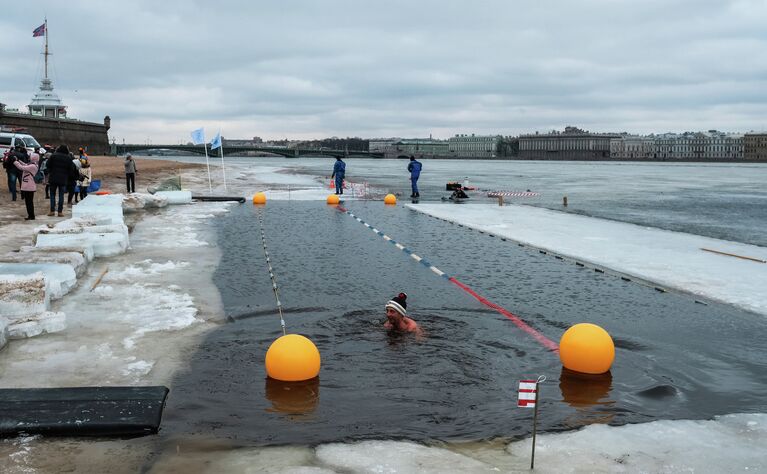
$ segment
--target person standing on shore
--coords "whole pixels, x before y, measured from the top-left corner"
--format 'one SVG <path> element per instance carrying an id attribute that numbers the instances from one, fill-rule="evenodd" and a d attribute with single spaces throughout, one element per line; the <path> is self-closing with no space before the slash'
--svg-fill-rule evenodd
<path id="1" fill-rule="evenodd" d="M 70 174 L 67 183 L 68 198 L 67 200 L 68 206 L 72 206 L 73 197 L 76 204 L 79 200 L 79 195 L 75 190 L 77 183 L 80 178 L 80 174 L 81 164 L 79 159 L 74 157 L 70 152 L 70 159 L 74 166 L 74 168 L 70 168 Z"/>
<path id="2" fill-rule="evenodd" d="M 419 161 L 417 161 L 413 155 L 411 155 L 407 170 L 410 172 L 410 176 L 412 192 L 411 197 L 421 197 L 417 186 L 417 182 L 420 176 L 422 165 Z"/>
<path id="3" fill-rule="evenodd" d="M 49 199 L 49 191 L 48 174 L 47 163 L 53 152 L 52 145 L 46 144 L 44 148 L 40 148 L 39 153 L 41 153 L 39 164 L 39 170 L 43 172 L 44 177 L 43 182 L 45 194 L 45 199 Z"/>
<path id="4" fill-rule="evenodd" d="M 135 176 L 137 172 L 135 161 L 132 159 L 132 155 L 129 152 L 126 156 L 124 163 L 124 167 L 125 171 L 127 192 L 130 193 L 135 193 Z"/>
<path id="5" fill-rule="evenodd" d="M 81 160 L 81 168 L 79 172 L 80 176 L 80 180 L 77 182 L 80 188 L 80 192 L 79 196 L 81 201 L 87 197 L 87 191 L 92 179 L 92 169 L 88 160 Z"/>
<path id="6" fill-rule="evenodd" d="M 77 171 L 68 149 L 66 145 L 60 145 L 49 159 L 47 164 L 50 190 L 50 211 L 47 216 L 54 216 L 56 209 L 59 217 L 63 217 L 63 212 L 64 194 L 68 184 L 71 175 Z M 58 194 L 58 203 L 55 201 Z"/>
<path id="7" fill-rule="evenodd" d="M 13 165 L 22 173 L 21 184 L 21 196 L 25 203 L 28 216 L 24 220 L 35 220 L 34 201 L 34 196 L 36 189 L 36 184 L 34 178 L 38 170 L 39 155 L 33 152 L 29 157 L 28 163 L 18 159 L 14 161 Z"/>
<path id="8" fill-rule="evenodd" d="M 337 157 L 333 168 L 333 172 L 330 178 L 335 178 L 335 187 L 336 189 L 335 194 L 343 194 L 343 180 L 344 182 L 346 164 L 342 161 L 340 157 Z"/>
<path id="9" fill-rule="evenodd" d="M 17 200 L 17 181 L 20 181 L 20 177 L 21 173 L 19 171 L 13 164 L 20 159 L 23 162 L 29 161 L 25 146 L 16 146 L 15 149 L 10 150 L 4 158 L 4 162 L 3 165 L 6 171 L 8 180 L 7 181 L 12 202 Z"/>

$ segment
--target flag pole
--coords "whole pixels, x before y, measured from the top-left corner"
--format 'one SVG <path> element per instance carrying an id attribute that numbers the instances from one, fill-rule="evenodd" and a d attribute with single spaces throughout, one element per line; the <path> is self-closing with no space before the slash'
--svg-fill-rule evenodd
<path id="1" fill-rule="evenodd" d="M 223 179 L 225 191 L 227 190 L 226 177 L 224 161 L 223 148 L 223 140 L 221 137 L 221 133 L 219 129 L 219 140 L 221 140 L 219 148 L 220 149 L 220 153 L 222 164 Z"/>
<path id="2" fill-rule="evenodd" d="M 535 449 L 537 426 L 538 407 L 539 395 L 540 390 L 539 386 L 541 382 L 545 381 L 546 377 L 540 375 L 536 382 L 534 413 L 533 425 L 532 444 L 531 464 L 530 469 L 532 470 L 534 469 Z"/>
<path id="3" fill-rule="evenodd" d="M 48 77 L 48 57 L 49 53 L 48 46 L 48 32 L 47 21 L 47 17 L 46 15 L 44 23 L 45 27 L 44 26 L 45 42 L 45 51 L 44 55 L 45 61 L 45 79 L 49 78 Z"/>
<path id="4" fill-rule="evenodd" d="M 210 170 L 209 159 L 207 149 L 207 144 L 203 139 L 203 147 L 205 151 L 206 163 L 208 176 L 209 186 L 209 193 L 213 194 L 212 193 L 212 188 Z"/>

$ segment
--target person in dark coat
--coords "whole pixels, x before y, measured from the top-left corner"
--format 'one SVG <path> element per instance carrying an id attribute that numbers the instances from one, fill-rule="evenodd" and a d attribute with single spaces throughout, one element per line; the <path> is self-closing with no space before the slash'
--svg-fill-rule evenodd
<path id="1" fill-rule="evenodd" d="M 412 192 L 411 197 L 421 197 L 417 186 L 417 182 L 419 178 L 422 167 L 421 163 L 415 159 L 415 157 L 411 155 L 410 158 L 410 162 L 408 165 L 407 169 L 410 173 Z"/>
<path id="2" fill-rule="evenodd" d="M 47 163 L 50 198 L 50 211 L 47 216 L 53 216 L 57 210 L 59 217 L 63 216 L 63 210 L 64 194 L 71 176 L 78 173 L 68 149 L 67 145 L 61 145 L 56 150 L 56 152 L 52 154 Z M 58 194 L 58 203 L 55 201 Z"/>
<path id="3" fill-rule="evenodd" d="M 18 170 L 14 164 L 17 160 L 23 163 L 27 163 L 29 159 L 26 148 L 21 145 L 17 145 L 14 150 L 10 150 L 7 155 L 3 164 L 6 170 L 8 177 L 8 187 L 11 195 L 12 201 L 17 201 L 17 180 L 20 184 L 21 180 L 22 172 Z"/>
<path id="4" fill-rule="evenodd" d="M 343 180 L 344 182 L 346 164 L 342 161 L 340 157 L 337 157 L 333 169 L 332 173 L 331 178 L 335 178 L 335 187 L 336 189 L 335 194 L 343 194 Z"/>

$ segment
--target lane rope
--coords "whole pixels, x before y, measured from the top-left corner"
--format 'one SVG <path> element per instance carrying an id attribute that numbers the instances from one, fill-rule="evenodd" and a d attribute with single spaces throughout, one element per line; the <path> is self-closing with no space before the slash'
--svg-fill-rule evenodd
<path id="1" fill-rule="evenodd" d="M 470 295 L 482 304 L 496 311 L 511 321 L 519 328 L 529 335 L 546 348 L 554 352 L 558 352 L 559 348 L 557 343 L 549 339 L 541 333 L 529 325 L 517 315 L 483 297 L 466 285 L 454 277 L 447 274 L 422 257 L 416 254 L 412 251 L 383 232 L 369 224 L 342 206 L 336 206 L 338 210 L 347 214 L 394 246 L 410 256 L 414 260 L 427 268 L 437 275 L 449 281 Z"/>
<path id="2" fill-rule="evenodd" d="M 286 325 L 284 319 L 281 301 L 280 300 L 278 287 L 267 248 L 263 221 L 262 210 L 258 208 L 257 214 L 260 226 L 261 236 L 263 249 L 269 273 L 272 283 L 272 287 L 275 297 L 280 320 L 281 327 L 284 335 L 286 335 Z"/>

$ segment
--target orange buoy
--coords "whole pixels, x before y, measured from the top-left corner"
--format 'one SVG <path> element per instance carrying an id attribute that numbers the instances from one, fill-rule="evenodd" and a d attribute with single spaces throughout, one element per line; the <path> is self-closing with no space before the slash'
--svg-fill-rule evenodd
<path id="1" fill-rule="evenodd" d="M 396 196 L 393 194 L 387 194 L 384 199 L 384 203 L 387 205 L 395 205 L 397 201 Z"/>
<path id="2" fill-rule="evenodd" d="M 257 192 L 253 197 L 253 204 L 256 204 L 261 205 L 266 204 L 266 197 L 265 193 L 261 192 Z"/>
<path id="3" fill-rule="evenodd" d="M 266 354 L 265 363 L 267 375 L 275 379 L 288 382 L 308 380 L 317 376 L 319 372 L 321 363 L 320 353 L 312 341 L 305 337 L 297 334 L 289 334 L 280 337 L 271 344 Z"/>
<path id="4" fill-rule="evenodd" d="M 579 323 L 569 328 L 563 335 L 559 344 L 559 351 L 560 359 L 564 367 L 573 371 L 589 374 L 601 374 L 609 371 L 615 356 L 615 350 L 613 341 L 609 334 L 602 327 L 589 323 Z"/>
<path id="5" fill-rule="evenodd" d="M 332 194 L 327 197 L 327 204 L 331 205 L 335 205 L 339 204 L 340 200 L 338 195 L 334 194 Z"/>

